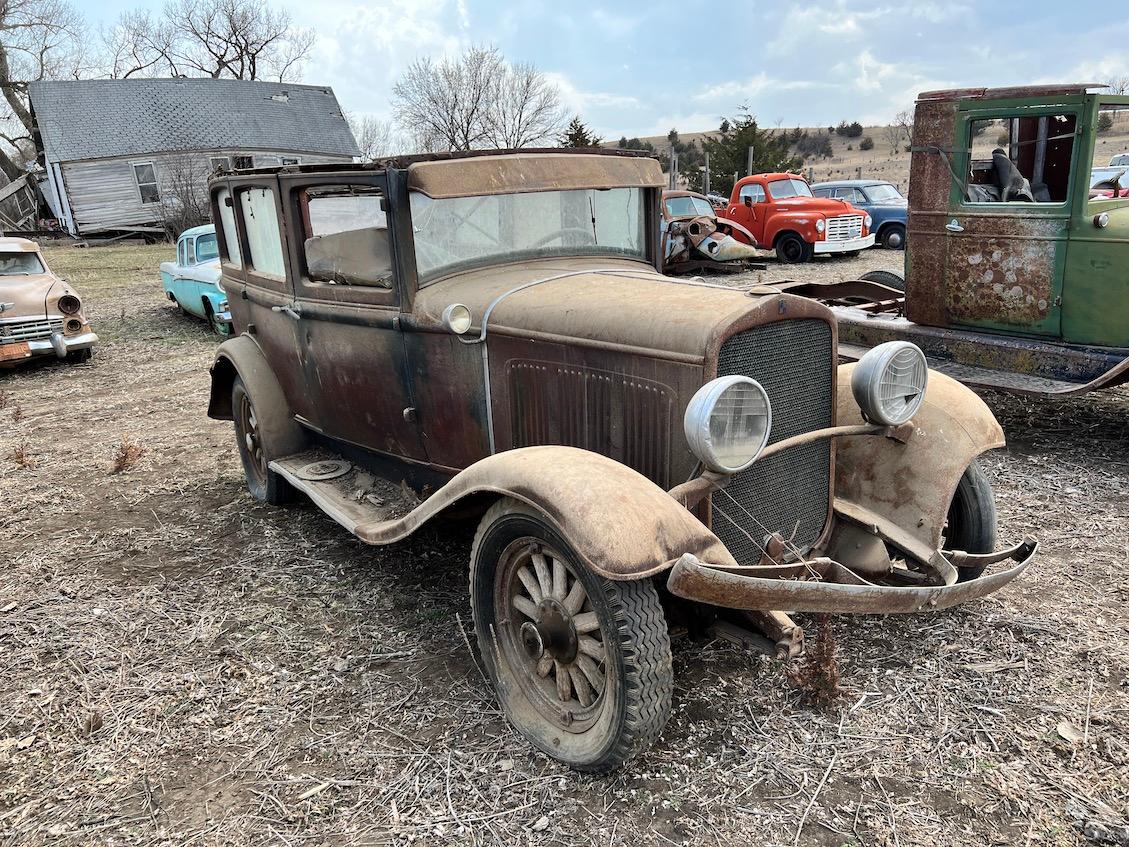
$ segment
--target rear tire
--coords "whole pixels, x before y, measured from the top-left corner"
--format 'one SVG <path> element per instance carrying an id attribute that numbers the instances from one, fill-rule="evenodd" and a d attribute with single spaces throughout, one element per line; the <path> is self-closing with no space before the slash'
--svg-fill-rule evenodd
<path id="1" fill-rule="evenodd" d="M 472 550 L 470 568 L 471 609 L 480 656 L 510 722 L 535 747 L 574 769 L 599 773 L 619 767 L 658 738 L 670 715 L 673 681 L 667 623 L 651 580 L 610 581 L 588 570 L 572 546 L 529 505 L 505 497 L 491 507 L 480 522 Z"/>
<path id="2" fill-rule="evenodd" d="M 946 524 L 942 539 L 942 548 L 972 553 L 990 553 L 995 549 L 997 538 L 998 517 L 991 485 L 978 463 L 974 461 L 966 469 L 959 482 L 948 510 Z M 958 581 L 963 582 L 980 577 L 987 565 L 958 569 Z"/>
<path id="3" fill-rule="evenodd" d="M 905 282 L 903 277 L 895 272 L 880 270 L 875 270 L 863 274 L 860 279 L 866 281 L 872 281 L 895 289 L 901 292 L 905 293 Z"/>
<path id="4" fill-rule="evenodd" d="M 276 445 L 272 444 L 268 429 L 258 417 L 254 400 L 248 392 L 241 377 L 235 376 L 232 388 L 232 410 L 236 439 L 249 491 L 258 500 L 274 505 L 279 505 L 292 501 L 295 492 L 286 479 L 269 468 L 269 462 L 281 454 Z"/>
<path id="5" fill-rule="evenodd" d="M 882 231 L 881 239 L 881 243 L 884 248 L 889 249 L 901 250 L 905 248 L 906 231 L 905 227 L 901 224 L 891 224 Z"/>
<path id="6" fill-rule="evenodd" d="M 778 260 L 784 264 L 805 263 L 810 261 L 814 252 L 813 246 L 807 242 L 798 234 L 794 232 L 785 232 L 778 237 L 775 244 L 775 249 Z"/>

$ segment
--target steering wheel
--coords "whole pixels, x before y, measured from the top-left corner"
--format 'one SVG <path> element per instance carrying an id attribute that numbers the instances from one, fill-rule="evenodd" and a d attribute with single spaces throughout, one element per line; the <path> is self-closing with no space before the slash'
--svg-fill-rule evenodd
<path id="1" fill-rule="evenodd" d="M 551 233 L 539 239 L 529 247 L 536 248 L 546 245 L 555 240 L 560 240 L 563 244 L 565 235 L 571 233 L 581 235 L 584 239 L 589 240 L 593 238 L 591 230 L 579 227 L 565 227 L 553 233 Z"/>

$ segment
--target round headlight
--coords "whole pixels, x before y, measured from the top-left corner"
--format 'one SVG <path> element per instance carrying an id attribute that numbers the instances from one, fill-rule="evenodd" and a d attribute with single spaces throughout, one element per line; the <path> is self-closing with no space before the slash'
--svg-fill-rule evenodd
<path id="1" fill-rule="evenodd" d="M 872 222 L 872 217 L 867 213 L 864 217 L 864 224 L 867 229 L 871 228 Z"/>
<path id="2" fill-rule="evenodd" d="M 1095 227 L 1100 228 L 1104 228 L 1108 226 L 1110 219 L 1108 212 L 1103 212 L 1095 216 L 1093 220 Z"/>
<path id="3" fill-rule="evenodd" d="M 888 426 L 897 426 L 909 421 L 919 409 L 924 399 L 928 380 L 928 366 L 923 352 L 913 343 L 902 341 L 891 341 L 879 345 L 864 354 L 854 369 L 851 379 L 852 393 L 867 421 Z"/>
<path id="4" fill-rule="evenodd" d="M 684 418 L 684 430 L 691 451 L 711 471 L 728 474 L 736 473 L 750 466 L 765 447 L 771 430 L 771 406 L 765 390 L 753 379 L 743 376 L 728 376 L 715 379 L 702 386 L 690 400 Z"/>
<path id="5" fill-rule="evenodd" d="M 64 314 L 70 315 L 77 314 L 81 308 L 81 302 L 78 297 L 72 294 L 63 294 L 58 301 L 58 308 Z"/>
<path id="6" fill-rule="evenodd" d="M 472 325 L 472 317 L 469 308 L 462 304 L 455 303 L 446 307 L 442 315 L 443 324 L 452 332 L 458 335 L 461 335 L 469 331 Z"/>
<path id="7" fill-rule="evenodd" d="M 822 233 L 825 231 L 826 225 L 824 219 L 817 219 L 815 226 L 817 232 Z"/>

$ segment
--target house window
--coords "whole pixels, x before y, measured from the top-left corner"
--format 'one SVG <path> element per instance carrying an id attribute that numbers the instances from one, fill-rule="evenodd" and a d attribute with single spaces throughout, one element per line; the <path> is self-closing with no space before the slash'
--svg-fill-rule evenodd
<path id="1" fill-rule="evenodd" d="M 285 279 L 285 267 L 274 193 L 270 188 L 248 188 L 238 193 L 247 241 L 249 264 L 258 272 Z"/>
<path id="2" fill-rule="evenodd" d="M 282 166 L 300 165 L 300 159 L 296 157 L 284 157 L 280 157 L 280 162 Z"/>
<path id="3" fill-rule="evenodd" d="M 134 175 L 139 191 L 142 204 L 156 203 L 160 201 L 160 195 L 155 170 L 153 163 L 139 163 L 133 165 Z"/>
<path id="4" fill-rule="evenodd" d="M 238 155 L 234 157 L 234 165 L 235 169 L 251 169 L 253 166 L 253 158 L 248 155 Z"/>
<path id="5" fill-rule="evenodd" d="M 378 190 L 360 186 L 326 186 L 301 191 L 300 200 L 307 223 L 303 247 L 307 276 L 311 281 L 388 288 L 392 288 L 392 262 L 387 217 L 382 208 L 382 195 Z"/>
<path id="6" fill-rule="evenodd" d="M 210 167 L 213 172 L 219 170 L 230 170 L 230 158 L 225 156 L 223 157 L 212 157 L 209 159 Z"/>

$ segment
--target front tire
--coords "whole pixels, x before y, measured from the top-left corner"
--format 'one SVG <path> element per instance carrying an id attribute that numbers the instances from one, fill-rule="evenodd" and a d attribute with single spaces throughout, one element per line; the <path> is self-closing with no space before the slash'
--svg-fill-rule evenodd
<path id="1" fill-rule="evenodd" d="M 905 245 L 906 230 L 904 226 L 900 224 L 892 224 L 883 230 L 881 238 L 881 243 L 884 248 L 899 250 L 904 249 Z"/>
<path id="2" fill-rule="evenodd" d="M 236 439 L 249 491 L 258 500 L 274 505 L 279 505 L 292 501 L 295 491 L 283 477 L 269 468 L 270 460 L 279 456 L 281 452 L 273 445 L 269 434 L 258 414 L 253 397 L 249 394 L 241 377 L 235 376 L 232 388 L 232 410 Z"/>
<path id="3" fill-rule="evenodd" d="M 779 236 L 775 245 L 775 249 L 778 260 L 784 264 L 805 263 L 811 260 L 814 252 L 813 246 L 807 242 L 798 234 L 794 232 L 786 232 Z"/>
<path id="4" fill-rule="evenodd" d="M 573 548 L 535 509 L 507 497 L 495 504 L 482 519 L 473 545 L 470 567 L 471 609 L 481 658 L 510 722 L 531 744 L 578 771 L 604 772 L 621 766 L 658 737 L 669 718 L 673 685 L 669 636 L 656 590 L 649 580 L 611 581 L 592 573 Z"/>
<path id="5" fill-rule="evenodd" d="M 942 549 L 963 551 L 970 553 L 991 553 L 996 547 L 998 519 L 992 487 L 978 463 L 974 461 L 966 469 L 959 482 L 948 510 L 946 524 L 942 538 Z M 958 581 L 963 582 L 978 578 L 985 571 L 986 565 L 958 569 Z"/>

